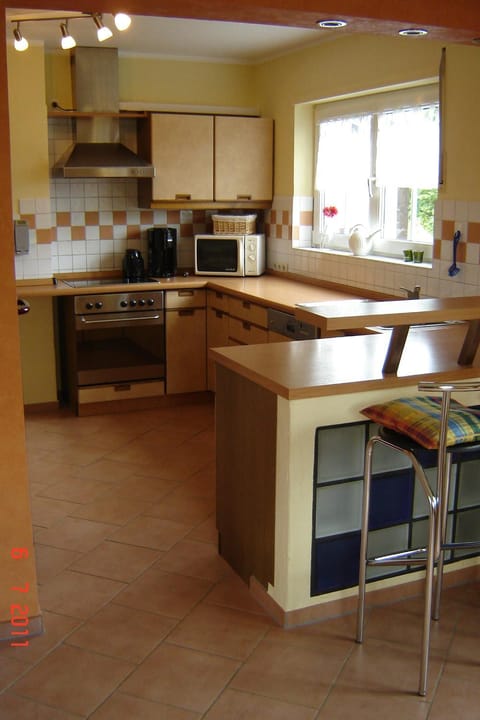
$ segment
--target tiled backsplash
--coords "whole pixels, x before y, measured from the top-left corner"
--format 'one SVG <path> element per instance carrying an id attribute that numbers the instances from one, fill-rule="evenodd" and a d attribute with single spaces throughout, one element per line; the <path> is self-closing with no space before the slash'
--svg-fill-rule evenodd
<path id="1" fill-rule="evenodd" d="M 355 257 L 347 252 L 321 251 L 310 249 L 313 211 L 312 197 L 298 197 L 276 196 L 271 211 L 266 215 L 267 249 L 267 260 L 269 269 L 283 270 L 312 278 L 401 296 L 405 293 L 399 288 L 420 285 L 422 294 L 436 297 L 480 295 L 480 202 L 450 201 L 437 201 L 434 230 L 434 257 L 432 266 L 405 263 L 400 260 L 372 257 Z M 457 260 L 460 271 L 455 277 L 449 277 L 448 270 L 452 262 L 453 234 L 456 228 L 461 229 L 462 237 L 458 247 Z"/>

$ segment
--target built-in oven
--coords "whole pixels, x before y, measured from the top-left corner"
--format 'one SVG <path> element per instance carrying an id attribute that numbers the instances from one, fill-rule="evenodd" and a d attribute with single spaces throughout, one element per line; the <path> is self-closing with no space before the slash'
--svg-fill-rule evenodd
<path id="1" fill-rule="evenodd" d="M 83 407 L 129 399 L 153 398 L 164 394 L 165 365 L 164 291 L 137 290 L 124 292 L 89 294 L 63 297 L 61 303 L 60 323 L 61 335 L 62 395 L 64 400 L 80 414 Z"/>

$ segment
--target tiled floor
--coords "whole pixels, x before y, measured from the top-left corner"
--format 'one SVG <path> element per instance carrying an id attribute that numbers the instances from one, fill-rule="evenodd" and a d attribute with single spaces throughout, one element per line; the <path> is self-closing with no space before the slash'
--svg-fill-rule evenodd
<path id="1" fill-rule="evenodd" d="M 354 617 L 349 616 L 290 631 L 275 626 L 250 597 L 246 588 L 217 554 L 214 515 L 214 443 L 213 407 L 204 405 L 83 418 L 62 414 L 30 416 L 26 421 L 40 597 L 47 632 L 24 648 L 0 648 L 0 720 L 200 720 L 427 720 L 480 720 L 480 584 L 445 591 L 442 621 L 434 626 L 428 696 L 423 700 L 416 695 L 421 601 L 415 599 L 370 612 L 364 646 L 354 644 Z"/>

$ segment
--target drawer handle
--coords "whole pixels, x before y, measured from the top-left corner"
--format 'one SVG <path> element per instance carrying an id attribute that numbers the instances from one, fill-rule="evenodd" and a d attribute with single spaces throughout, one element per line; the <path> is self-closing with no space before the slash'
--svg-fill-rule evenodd
<path id="1" fill-rule="evenodd" d="M 242 325 L 245 330 L 250 331 L 251 329 L 251 323 L 247 322 L 243 321 L 245 322 L 242 322 Z"/>
<path id="2" fill-rule="evenodd" d="M 125 384 L 119 384 L 114 386 L 114 392 L 119 392 L 130 391 L 131 389 L 131 384 L 123 383 Z"/>
<path id="3" fill-rule="evenodd" d="M 252 198 L 252 196 L 250 195 L 237 195 L 237 200 L 251 200 Z"/>
<path id="4" fill-rule="evenodd" d="M 246 309 L 250 309 L 251 307 L 251 303 L 248 301 L 242 301 L 242 306 Z"/>
<path id="5" fill-rule="evenodd" d="M 193 309 L 182 309 L 180 310 L 179 311 L 179 316 L 193 316 L 195 312 L 195 310 Z"/>
<path id="6" fill-rule="evenodd" d="M 219 318 L 223 318 L 224 316 L 224 312 L 222 311 L 216 310 L 215 313 L 216 317 Z"/>
<path id="7" fill-rule="evenodd" d="M 178 292 L 178 296 L 181 297 L 188 297 L 186 296 L 193 297 L 194 295 L 194 290 L 179 290 Z"/>
<path id="8" fill-rule="evenodd" d="M 181 193 L 177 193 L 175 196 L 175 199 L 178 200 L 191 200 L 191 194 L 186 193 L 186 194 Z"/>

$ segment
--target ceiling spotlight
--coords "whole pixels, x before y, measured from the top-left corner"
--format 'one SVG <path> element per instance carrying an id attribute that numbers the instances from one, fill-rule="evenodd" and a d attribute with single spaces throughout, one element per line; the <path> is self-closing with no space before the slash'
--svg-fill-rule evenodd
<path id="1" fill-rule="evenodd" d="M 20 24 L 21 23 L 17 22 L 17 27 L 13 29 L 14 39 L 14 46 L 16 51 L 22 52 L 26 50 L 29 46 L 28 42 L 22 35 L 20 28 Z"/>
<path id="2" fill-rule="evenodd" d="M 97 13 L 92 15 L 92 17 L 97 28 L 97 37 L 100 42 L 102 42 L 112 37 L 113 34 L 110 29 L 103 24 L 102 15 Z"/>
<path id="3" fill-rule="evenodd" d="M 129 28 L 131 23 L 131 19 L 129 15 L 125 13 L 117 13 L 114 17 L 115 26 L 119 31 L 123 31 Z"/>
<path id="4" fill-rule="evenodd" d="M 329 29 L 337 28 L 341 28 L 347 26 L 347 22 L 343 20 L 337 19 L 327 19 L 325 20 L 320 20 L 316 23 L 319 27 Z"/>
<path id="5" fill-rule="evenodd" d="M 76 43 L 75 39 L 69 34 L 68 27 L 68 20 L 65 20 L 65 22 L 61 23 L 60 26 L 62 38 L 61 39 L 61 45 L 62 49 L 67 50 L 75 47 Z"/>
<path id="6" fill-rule="evenodd" d="M 399 31 L 399 35 L 403 36 L 414 37 L 424 36 L 428 34 L 428 30 L 421 28 L 407 28 Z"/>

